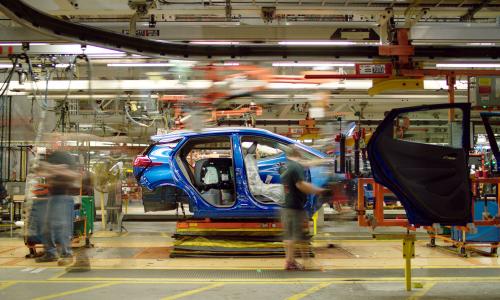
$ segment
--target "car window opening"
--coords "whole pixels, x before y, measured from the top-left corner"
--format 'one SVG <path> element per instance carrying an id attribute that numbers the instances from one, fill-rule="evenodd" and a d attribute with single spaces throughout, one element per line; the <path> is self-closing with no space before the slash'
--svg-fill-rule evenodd
<path id="1" fill-rule="evenodd" d="M 285 144 L 272 139 L 254 136 L 244 136 L 240 139 L 243 152 L 248 185 L 249 185 L 249 190 L 252 195 L 258 202 L 265 203 L 276 203 L 280 204 L 284 199 L 284 190 L 280 178 L 281 169 L 287 159 L 286 152 L 292 149 L 301 156 L 302 160 L 309 160 L 318 158 L 293 144 Z"/>
<path id="2" fill-rule="evenodd" d="M 181 170 L 194 188 L 199 192 L 203 199 L 212 205 L 219 207 L 229 207 L 233 205 L 235 201 L 234 171 L 231 142 L 230 137 L 224 136 L 225 137 L 194 138 L 188 141 L 182 148 L 176 158 Z"/>

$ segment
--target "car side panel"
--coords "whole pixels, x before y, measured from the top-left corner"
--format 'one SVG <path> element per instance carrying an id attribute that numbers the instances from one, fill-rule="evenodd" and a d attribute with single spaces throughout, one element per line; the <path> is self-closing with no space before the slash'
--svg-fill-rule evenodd
<path id="1" fill-rule="evenodd" d="M 139 183 L 144 186 L 151 190 L 152 190 L 158 186 L 167 184 L 174 185 L 178 184 L 174 175 L 174 167 L 172 163 L 173 156 L 174 150 L 168 147 L 164 147 L 163 148 L 161 144 L 154 146 L 148 155 L 152 162 L 161 163 L 161 165 L 152 166 L 145 169 L 140 179 Z"/>
<path id="2" fill-rule="evenodd" d="M 281 165 L 286 161 L 286 157 L 284 153 L 281 154 L 268 158 L 259 159 L 257 162 L 258 167 L 260 176 L 263 182 L 266 182 L 268 176 L 271 176 L 271 180 L 267 183 L 276 184 L 281 183 L 279 170 Z"/>
<path id="3" fill-rule="evenodd" d="M 158 147 L 154 147 L 149 154 L 150 159 L 155 162 L 161 162 L 162 165 L 150 167 L 146 169 L 139 180 L 140 184 L 151 190 L 164 185 L 174 186 L 184 191 L 189 199 L 190 205 L 193 214 L 195 218 L 212 218 L 216 219 L 233 218 L 274 218 L 278 217 L 280 206 L 274 203 L 268 204 L 262 204 L 258 202 L 251 196 L 246 178 L 246 173 L 244 165 L 243 155 L 240 143 L 240 134 L 234 133 L 217 132 L 213 134 L 203 134 L 203 137 L 227 135 L 232 136 L 233 162 L 235 178 L 235 192 L 236 201 L 232 207 L 217 207 L 205 201 L 199 193 L 182 172 L 178 162 L 175 158 L 177 153 L 189 139 L 199 137 L 195 135 L 186 136 L 174 149 Z M 279 180 L 278 173 L 274 169 L 263 167 L 263 171 L 273 175 L 273 180 Z M 294 142 L 285 138 L 281 139 L 265 134 L 251 134 L 280 140 L 286 143 Z M 308 211 L 312 212 L 313 206 L 311 202 L 305 206 Z M 318 151 L 311 149 L 306 149 L 311 152 L 318 155 Z M 316 177 L 317 172 L 313 170 L 313 177 Z"/>

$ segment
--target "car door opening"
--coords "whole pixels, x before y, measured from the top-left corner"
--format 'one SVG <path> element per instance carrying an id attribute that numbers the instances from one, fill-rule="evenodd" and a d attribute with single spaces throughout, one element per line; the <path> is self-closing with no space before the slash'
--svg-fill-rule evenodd
<path id="1" fill-rule="evenodd" d="M 200 138 L 195 138 L 191 139 L 180 149 L 176 158 L 182 172 L 191 185 L 195 188 L 205 201 L 217 207 L 231 207 L 235 202 L 235 195 L 234 172 L 231 142 L 230 136 L 221 136 L 220 137 Z"/>

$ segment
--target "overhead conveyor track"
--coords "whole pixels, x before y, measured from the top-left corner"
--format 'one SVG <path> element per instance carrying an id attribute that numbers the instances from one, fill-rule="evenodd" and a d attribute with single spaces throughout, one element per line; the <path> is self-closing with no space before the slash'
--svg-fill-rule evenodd
<path id="1" fill-rule="evenodd" d="M 0 10 L 14 21 L 43 33 L 84 44 L 98 45 L 114 49 L 160 57 L 167 56 L 204 59 L 221 58 L 245 58 L 258 57 L 289 58 L 351 58 L 366 57 L 375 59 L 388 58 L 380 55 L 378 45 L 337 45 L 313 46 L 265 44 L 233 45 L 201 45 L 172 42 L 162 42 L 129 36 L 89 26 L 70 22 L 52 16 L 34 8 L 21 1 L 15 0 L 0 0 Z M 492 46 L 487 47 L 477 46 L 440 46 L 418 45 L 415 49 L 415 58 L 498 58 L 500 51 L 500 47 Z"/>

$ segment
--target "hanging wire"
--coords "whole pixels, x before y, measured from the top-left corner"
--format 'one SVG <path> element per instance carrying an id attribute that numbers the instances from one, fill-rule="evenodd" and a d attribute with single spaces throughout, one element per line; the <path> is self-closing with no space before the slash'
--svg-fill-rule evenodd
<path id="1" fill-rule="evenodd" d="M 17 66 L 18 62 L 18 58 L 16 55 L 14 58 L 13 65 L 11 69 L 5 79 L 0 88 L 0 97 L 4 96 L 4 95 L 9 88 L 10 84 L 10 82 Z"/>
<path id="2" fill-rule="evenodd" d="M 131 122 L 142 127 L 146 127 L 148 128 L 154 125 L 156 121 L 155 117 L 151 120 L 149 124 L 146 124 L 138 121 L 133 118 L 130 114 L 130 100 L 129 98 L 127 102 L 125 105 L 124 110 L 127 117 Z"/>
<path id="3" fill-rule="evenodd" d="M 88 86 L 89 103 L 96 113 L 101 114 L 107 113 L 102 109 L 103 108 L 94 101 L 92 83 L 93 85 L 93 70 L 90 57 L 88 55 L 84 54 L 80 54 L 75 57 L 75 64 L 78 59 L 84 60 L 86 62 L 87 70 L 87 77 L 88 83 L 87 88 Z"/>

